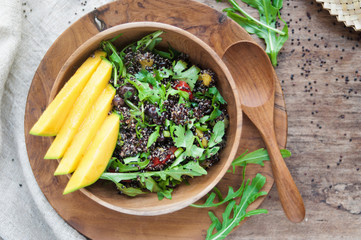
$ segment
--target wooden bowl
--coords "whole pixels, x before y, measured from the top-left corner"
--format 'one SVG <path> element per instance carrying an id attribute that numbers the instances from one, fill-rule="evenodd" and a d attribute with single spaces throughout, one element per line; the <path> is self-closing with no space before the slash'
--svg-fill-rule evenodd
<path id="1" fill-rule="evenodd" d="M 161 36 L 164 40 L 157 46 L 160 48 L 168 46 L 168 42 L 176 49 L 189 55 L 192 63 L 196 64 L 202 68 L 210 68 L 215 72 L 218 78 L 217 87 L 228 104 L 227 108 L 230 120 L 226 135 L 227 142 L 225 147 L 220 154 L 220 161 L 216 164 L 207 170 L 208 174 L 204 176 L 194 178 L 189 180 L 189 184 L 182 184 L 176 187 L 172 194 L 172 200 L 164 199 L 159 201 L 157 195 L 153 193 L 132 197 L 119 195 L 112 182 L 100 180 L 89 187 L 79 190 L 84 194 L 99 204 L 112 210 L 128 214 L 148 216 L 170 213 L 188 206 L 207 194 L 222 178 L 230 166 L 236 155 L 239 145 L 239 141 L 241 137 L 242 123 L 242 112 L 239 98 L 234 81 L 226 66 L 214 51 L 206 44 L 198 38 L 185 30 L 167 24 L 152 22 L 136 22 L 119 25 L 106 30 L 95 35 L 79 47 L 69 58 L 61 69 L 56 79 L 50 94 L 49 102 L 53 100 L 56 95 L 68 79 L 74 74 L 76 70 L 86 59 L 91 53 L 98 49 L 102 40 L 110 39 L 122 33 L 124 34 L 114 43 L 119 47 L 124 46 L 144 36 L 157 30 L 163 30 L 164 32 Z"/>

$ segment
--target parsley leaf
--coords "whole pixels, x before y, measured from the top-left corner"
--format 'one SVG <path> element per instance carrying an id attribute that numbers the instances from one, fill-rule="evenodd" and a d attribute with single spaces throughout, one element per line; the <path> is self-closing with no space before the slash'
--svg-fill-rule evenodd
<path id="1" fill-rule="evenodd" d="M 186 70 L 187 65 L 184 61 L 180 60 L 175 64 L 175 65 L 173 69 L 174 72 L 173 79 L 183 80 L 184 81 L 188 84 L 191 89 L 192 90 L 193 90 L 196 82 L 197 81 L 200 70 L 200 69 L 195 66 L 193 66 Z"/>
<path id="2" fill-rule="evenodd" d="M 134 76 L 137 80 L 141 82 L 145 82 L 150 84 L 154 87 L 158 87 L 158 83 L 156 79 L 153 75 L 153 74 L 144 69 L 142 69 L 142 70 L 135 74 Z"/>
<path id="3" fill-rule="evenodd" d="M 192 132 L 191 130 L 185 130 L 185 127 L 179 125 L 179 126 L 176 125 L 171 128 L 173 128 L 172 132 L 173 131 L 174 138 L 173 139 L 176 147 L 182 147 L 186 148 L 186 155 L 189 156 L 191 155 L 192 147 L 195 137 Z"/>
<path id="4" fill-rule="evenodd" d="M 174 74 L 172 70 L 170 69 L 168 69 L 164 67 L 163 68 L 159 70 L 155 69 L 154 68 L 154 72 L 156 76 L 156 77 L 158 80 L 159 81 L 163 80 L 164 78 L 168 78 Z"/>
<path id="5" fill-rule="evenodd" d="M 181 73 L 181 72 L 187 68 L 187 63 L 181 60 L 180 60 L 176 62 L 174 66 L 174 64 L 173 62 L 174 67 L 173 65 L 173 68 L 174 74 L 177 75 Z"/>
<path id="6" fill-rule="evenodd" d="M 197 159 L 198 158 L 200 158 L 202 156 L 205 149 L 198 147 L 195 145 L 194 144 L 191 148 L 191 156 Z"/>

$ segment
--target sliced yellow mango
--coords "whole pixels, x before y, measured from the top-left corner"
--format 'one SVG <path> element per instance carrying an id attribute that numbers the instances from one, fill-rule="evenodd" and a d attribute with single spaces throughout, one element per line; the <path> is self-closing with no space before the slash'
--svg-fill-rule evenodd
<path id="1" fill-rule="evenodd" d="M 112 155 L 115 148 L 118 136 L 119 128 L 119 124 L 120 116 L 115 113 L 110 114 L 112 115 L 107 116 L 103 123 L 101 127 L 98 131 L 94 139 L 87 149 L 87 151 L 84 156 L 81 160 L 77 168 L 70 179 L 63 193 L 64 195 L 69 193 L 90 185 L 97 181 L 101 175 L 104 171 Z"/>
<path id="2" fill-rule="evenodd" d="M 114 89 L 112 85 L 108 84 L 97 100 L 95 104 L 92 108 L 89 114 L 85 119 L 78 131 L 69 147 L 65 152 L 64 157 L 63 157 L 54 174 L 55 175 L 59 175 L 66 174 L 70 173 L 74 171 L 78 165 L 85 152 L 85 151 L 96 134 L 111 108 L 112 108 L 112 101 L 115 95 L 116 90 Z"/>
<path id="3" fill-rule="evenodd" d="M 45 136 L 54 136 L 58 133 L 73 105 L 91 76 L 97 68 L 101 61 L 101 56 L 106 56 L 106 53 L 101 51 L 96 51 L 93 56 L 89 57 L 78 69 L 76 72 L 64 86 L 54 99 L 46 109 L 35 124 L 30 131 L 30 134 L 34 135 Z"/>
<path id="4" fill-rule="evenodd" d="M 55 139 L 48 150 L 44 158 L 47 159 L 57 159 L 62 158 L 66 150 L 69 146 L 74 137 L 78 130 L 81 124 L 90 111 L 94 103 L 106 86 L 109 81 L 111 76 L 112 66 L 108 61 L 102 60 L 100 64 L 84 88 L 71 110 L 59 132 Z"/>

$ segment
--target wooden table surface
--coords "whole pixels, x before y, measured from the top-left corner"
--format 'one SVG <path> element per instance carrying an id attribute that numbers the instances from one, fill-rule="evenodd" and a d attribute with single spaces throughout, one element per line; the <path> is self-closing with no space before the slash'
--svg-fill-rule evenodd
<path id="1" fill-rule="evenodd" d="M 294 155 L 286 161 L 304 199 L 306 210 L 306 218 L 302 223 L 294 224 L 288 221 L 283 213 L 275 185 L 267 198 L 261 206 L 269 210 L 269 214 L 252 217 L 243 225 L 230 235 L 229 239 L 361 239 L 361 111 L 361 33 L 345 26 L 313 0 L 285 0 L 281 13 L 284 20 L 289 24 L 289 39 L 285 44 L 278 58 L 279 66 L 275 68 L 284 91 L 288 117 L 288 140 L 287 147 Z M 218 3 L 213 0 L 198 0 L 220 11 L 224 8 L 229 6 L 226 2 Z M 241 4 L 252 15 L 258 18 L 258 13 L 251 8 Z M 263 44 L 261 40 L 254 36 L 258 43 Z"/>
<path id="2" fill-rule="evenodd" d="M 287 148 L 294 154 L 286 162 L 305 201 L 306 217 L 302 223 L 296 224 L 289 222 L 283 213 L 275 185 L 261 207 L 269 210 L 269 214 L 253 216 L 226 239 L 361 239 L 361 110 L 361 32 L 356 32 L 351 28 L 347 28 L 314 0 L 284 0 L 284 7 L 281 11 L 282 16 L 289 26 L 289 39 L 285 44 L 278 58 L 279 65 L 275 69 L 283 87 L 288 115 L 288 139 Z M 214 0 L 195 0 L 206 4 L 220 11 L 229 5 L 226 1 L 218 3 Z M 241 6 L 258 19 L 258 12 L 242 3 Z M 263 42 L 255 36 L 255 40 L 263 46 Z M 88 0 L 88 5 L 93 4 Z"/>

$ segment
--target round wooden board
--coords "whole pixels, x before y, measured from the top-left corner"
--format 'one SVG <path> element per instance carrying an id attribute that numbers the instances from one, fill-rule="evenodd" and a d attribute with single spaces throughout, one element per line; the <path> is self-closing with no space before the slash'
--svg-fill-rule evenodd
<path id="1" fill-rule="evenodd" d="M 63 197 L 62 192 L 68 180 L 66 176 L 52 176 L 59 162 L 42 159 L 51 143 L 51 138 L 33 136 L 28 134 L 30 129 L 46 108 L 52 86 L 61 67 L 72 53 L 85 41 L 100 31 L 116 25 L 129 22 L 146 21 L 162 22 L 182 28 L 196 35 L 209 45 L 221 56 L 226 48 L 236 41 L 253 39 L 242 28 L 222 14 L 203 4 L 187 0 L 168 1 L 164 0 L 122 0 L 105 5 L 83 17 L 68 28 L 52 45 L 41 62 L 36 72 L 29 91 L 25 115 L 25 138 L 30 163 L 35 177 L 42 191 L 50 203 L 60 216 L 79 232 L 92 239 L 201 239 L 205 237 L 206 231 L 211 223 L 207 213 L 209 209 L 200 209 L 189 207 L 171 214 L 149 217 L 127 215 L 106 208 L 98 204 L 79 191 Z M 287 137 L 287 117 L 283 95 L 279 82 L 277 82 L 275 100 L 275 128 L 278 142 L 281 148 L 285 148 Z M 245 115 L 244 118 L 239 155 L 247 149 L 251 151 L 265 146 L 257 130 Z M 269 162 L 263 167 L 255 165 L 247 167 L 247 177 L 252 177 L 259 172 L 268 178 L 263 190 L 269 192 L 273 184 L 272 172 Z M 227 191 L 228 186 L 238 187 L 241 182 L 241 174 L 227 173 L 218 186 L 223 192 Z M 259 199 L 248 208 L 255 209 L 263 202 L 264 197 Z M 223 213 L 224 207 L 219 207 L 212 210 L 219 216 Z"/>

